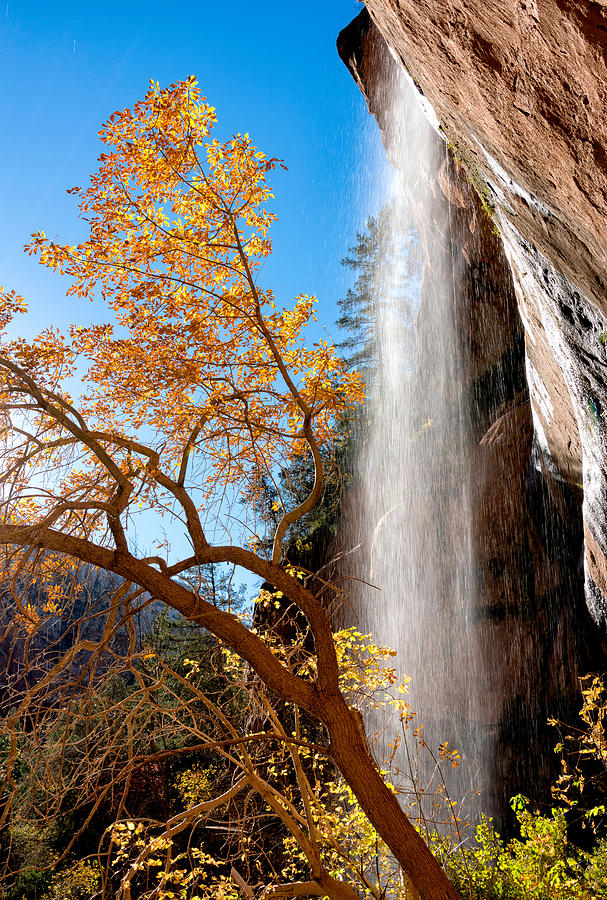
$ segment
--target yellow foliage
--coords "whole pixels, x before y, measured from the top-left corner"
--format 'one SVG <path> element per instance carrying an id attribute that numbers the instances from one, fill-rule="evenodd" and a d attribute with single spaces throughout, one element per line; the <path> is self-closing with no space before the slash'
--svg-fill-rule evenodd
<path id="1" fill-rule="evenodd" d="M 48 900 L 88 900 L 95 895 L 101 884 L 101 873 L 97 860 L 80 860 L 69 868 L 55 876 Z"/>
<path id="2" fill-rule="evenodd" d="M 266 176 L 281 162 L 260 152 L 245 133 L 220 143 L 212 134 L 217 116 L 192 77 L 163 89 L 153 81 L 144 99 L 132 108 L 114 113 L 99 132 L 106 149 L 88 189 L 73 188 L 91 235 L 78 245 L 63 245 L 37 231 L 26 248 L 45 265 L 69 277 L 69 294 L 105 302 L 113 318 L 105 324 L 72 326 L 65 335 L 49 327 L 30 343 L 23 340 L 4 342 L 4 355 L 48 390 L 59 391 L 64 380 L 78 372 L 86 388 L 78 406 L 81 419 L 133 484 L 128 506 L 152 503 L 162 489 L 162 470 L 174 477 L 187 457 L 201 462 L 200 502 L 234 483 L 254 496 L 260 478 L 276 460 L 300 451 L 305 440 L 304 429 L 313 426 L 317 443 L 329 438 L 335 416 L 363 399 L 361 378 L 348 370 L 332 346 L 322 341 L 306 347 L 303 337 L 317 303 L 315 297 L 299 294 L 292 308 L 280 309 L 272 291 L 259 283 L 260 268 L 272 250 L 269 229 L 276 217 L 266 206 L 272 195 Z M 63 472 L 53 495 L 68 500 L 68 507 L 54 518 L 54 527 L 70 527 L 89 535 L 99 526 L 100 514 L 113 493 L 116 477 L 93 447 L 80 445 L 77 457 L 71 453 L 75 443 L 65 422 L 41 408 L 34 430 L 38 443 L 20 472 L 20 489 L 9 509 L 14 522 L 34 524 L 58 508 L 55 499 L 33 501 L 25 487 L 34 470 Z M 0 327 L 22 309 L 23 301 L 12 292 L 0 291 Z M 135 440 L 140 429 L 155 436 L 158 458 L 142 453 Z M 8 366 L 0 398 L 10 406 L 14 372 Z M 70 509 L 81 503 L 77 517 Z"/>
<path id="3" fill-rule="evenodd" d="M 215 774 L 213 770 L 204 768 L 200 765 L 196 765 L 191 768 L 181 773 L 176 779 L 175 786 L 186 807 L 193 806 L 207 799 L 211 796 L 213 787 L 212 780 Z"/>

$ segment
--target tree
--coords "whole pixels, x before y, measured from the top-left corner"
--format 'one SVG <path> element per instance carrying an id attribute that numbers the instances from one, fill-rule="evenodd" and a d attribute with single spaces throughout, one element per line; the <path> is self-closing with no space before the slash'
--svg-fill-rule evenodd
<path id="1" fill-rule="evenodd" d="M 356 897 L 353 888 L 371 900 L 381 900 L 387 895 L 409 899 L 412 895 L 393 858 L 334 769 L 324 743 L 318 744 L 318 727 L 301 717 L 297 707 L 277 703 L 262 686 L 249 678 L 237 655 L 223 650 L 223 668 L 230 691 L 238 685 L 240 698 L 253 717 L 254 729 L 231 717 L 222 697 L 195 682 L 208 663 L 186 659 L 188 671 L 179 694 L 183 712 L 203 705 L 197 716 L 184 715 L 185 729 L 164 678 L 171 668 L 158 656 L 147 672 L 153 702 L 159 712 L 167 736 L 188 732 L 195 745 L 212 747 L 221 759 L 210 780 L 202 768 L 194 767 L 180 777 L 180 794 L 187 803 L 164 824 L 142 817 L 123 820 L 110 829 L 113 840 L 106 852 L 116 860 L 113 869 L 117 896 L 130 897 L 133 887 L 141 898 L 186 884 L 204 896 L 225 892 L 228 872 L 247 896 L 260 898 L 321 895 L 335 898 Z M 402 695 L 405 685 L 395 695 L 388 690 L 397 678 L 391 664 L 394 652 L 374 645 L 351 627 L 335 634 L 341 686 L 358 710 L 370 702 L 395 713 L 405 728 L 413 716 Z M 287 650 L 274 642 L 275 651 L 291 666 L 296 657 L 298 673 L 315 664 L 314 656 L 305 650 L 305 635 L 300 635 Z M 219 858 L 209 845 L 210 826 L 226 837 Z M 412 799 L 394 787 L 410 809 Z M 453 762 L 457 755 L 443 750 L 442 757 Z M 158 877 L 150 879 L 151 868 L 158 869 Z"/>
<path id="2" fill-rule="evenodd" d="M 408 365 L 413 366 L 415 346 L 413 328 L 422 274 L 421 241 L 403 202 L 383 207 L 377 216 L 370 216 L 363 231 L 357 233 L 356 242 L 341 263 L 357 275 L 355 283 L 337 303 L 341 314 L 335 325 L 347 335 L 336 344 L 350 371 L 357 371 L 363 378 L 367 389 L 376 382 L 382 340 L 378 330 L 378 320 L 388 318 L 387 328 L 395 327 L 400 337 L 402 354 Z M 358 450 L 365 437 L 364 407 L 360 405 L 336 420 L 332 440 L 323 447 L 324 491 L 318 504 L 296 523 L 291 530 L 291 538 L 300 540 L 302 547 L 325 550 L 336 532 L 345 489 L 356 477 Z M 304 452 L 295 457 L 286 468 L 281 468 L 279 479 L 267 480 L 259 502 L 259 512 L 273 531 L 279 522 L 281 505 L 297 505 L 310 493 L 314 480 L 314 461 Z M 385 307 L 382 315 L 379 311 L 380 306 Z"/>
<path id="3" fill-rule="evenodd" d="M 108 612 L 101 640 L 76 639 L 37 683 L 28 686 L 21 703 L 6 719 L 11 742 L 6 757 L 3 823 L 16 792 L 17 724 L 63 672 L 85 657 L 89 672 L 99 665 L 118 620 L 127 622 L 133 604 L 144 592 L 202 626 L 247 662 L 269 690 L 326 728 L 331 755 L 366 815 L 408 874 L 422 900 L 454 899 L 457 895 L 376 768 L 358 717 L 341 690 L 331 623 L 302 574 L 288 566 L 282 552 L 287 529 L 316 504 L 323 486 L 322 446 L 330 437 L 336 417 L 362 399 L 361 381 L 325 342 L 306 347 L 302 332 L 314 314 L 314 298 L 300 295 L 291 309 L 278 310 L 271 290 L 260 286 L 261 267 L 271 250 L 268 173 L 279 163 L 262 155 L 245 133 L 223 142 L 211 137 L 216 112 L 201 98 L 194 78 L 163 89 L 153 82 L 143 102 L 110 117 L 99 135 L 108 148 L 88 189 L 74 188 L 90 237 L 75 246 L 63 245 L 35 233 L 28 248 L 41 262 L 71 278 L 69 293 L 86 299 L 101 298 L 112 312 L 112 323 L 71 328 L 65 335 L 50 326 L 31 342 L 4 339 L 0 361 L 0 414 L 2 418 L 2 521 L 0 535 L 6 576 L 14 593 L 23 579 L 43 579 L 47 572 L 89 564 L 124 579 Z M 308 622 L 317 665 L 305 675 L 295 673 L 262 637 L 180 578 L 184 572 L 212 563 L 240 565 L 286 595 Z M 295 508 L 283 509 L 268 559 L 259 553 L 254 529 L 248 547 L 214 541 L 235 529 L 231 507 L 237 495 L 255 500 L 262 476 L 274 478 L 277 464 L 305 448 L 315 461 L 315 480 L 309 496 Z M 169 549 L 148 558 L 136 553 L 128 539 L 128 525 L 142 508 L 148 516 L 163 515 L 183 527 L 190 549 L 181 559 L 170 558 Z M 25 304 L 14 292 L 3 291 L 0 325 L 6 326 Z M 77 401 L 71 397 L 78 379 L 85 385 Z M 43 613 L 27 609 L 31 621 Z"/>
<path id="4" fill-rule="evenodd" d="M 406 325 L 410 341 L 405 349 L 412 362 L 414 348 L 413 325 L 417 308 L 422 271 L 422 256 L 419 235 L 407 212 L 405 204 L 401 201 L 390 206 L 384 206 L 377 215 L 369 217 L 364 231 L 358 233 L 355 245 L 349 248 L 348 254 L 341 263 L 357 275 L 355 283 L 337 303 L 341 313 L 336 325 L 349 334 L 337 346 L 344 354 L 350 368 L 361 372 L 368 383 L 372 383 L 381 351 L 381 336 L 377 330 L 379 305 L 387 306 L 401 333 Z"/>

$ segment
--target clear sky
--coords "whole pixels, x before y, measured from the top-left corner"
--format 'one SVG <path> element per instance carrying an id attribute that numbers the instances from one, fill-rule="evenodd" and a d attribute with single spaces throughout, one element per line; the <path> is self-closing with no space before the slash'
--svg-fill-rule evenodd
<path id="1" fill-rule="evenodd" d="M 0 0 L 0 110 L 3 132 L 0 173 L 0 284 L 25 294 L 35 315 L 19 325 L 27 335 L 48 322 L 85 321 L 93 312 L 77 300 L 66 300 L 60 278 L 23 254 L 22 247 L 32 231 L 39 229 L 70 244 L 82 235 L 73 199 L 65 188 L 85 184 L 100 152 L 97 130 L 114 110 L 131 105 L 145 94 L 150 77 L 165 85 L 194 73 L 219 116 L 218 137 L 246 130 L 266 154 L 283 158 L 290 171 L 273 176 L 279 220 L 273 231 L 275 252 L 266 269 L 267 280 L 285 304 L 298 292 L 315 293 L 321 302 L 321 318 L 329 329 L 335 318 L 335 301 L 344 291 L 350 274 L 339 265 L 366 215 L 367 178 L 372 168 L 366 149 L 376 130 L 359 92 L 335 50 L 336 35 L 362 8 L 356 0 L 302 4 L 279 0 L 179 3 L 131 0 L 105 2 Z"/>

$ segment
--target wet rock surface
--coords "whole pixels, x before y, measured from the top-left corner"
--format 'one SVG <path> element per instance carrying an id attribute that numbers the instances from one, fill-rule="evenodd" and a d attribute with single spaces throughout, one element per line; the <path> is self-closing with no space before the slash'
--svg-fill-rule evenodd
<path id="1" fill-rule="evenodd" d="M 574 4 L 546 2 L 493 3 L 368 0 L 375 26 L 365 11 L 339 35 L 338 48 L 378 122 L 389 158 L 398 135 L 388 113 L 393 68 L 403 61 L 443 125 L 452 152 L 437 151 L 424 174 L 423 186 L 449 207 L 453 233 L 445 236 L 444 252 L 454 254 L 458 322 L 472 430 L 470 486 L 473 496 L 478 608 L 476 617 L 477 645 L 485 657 L 482 720 L 469 724 L 500 744 L 496 759 L 494 812 L 502 812 L 498 799 L 522 791 L 533 797 L 545 794 L 554 770 L 554 734 L 545 726 L 548 716 L 576 719 L 578 675 L 605 667 L 604 626 L 607 615 L 607 493 L 605 455 L 607 347 L 605 282 L 604 213 L 607 169 L 598 173 L 593 187 L 583 172 L 594 120 L 604 108 L 603 9 L 592 3 L 584 14 Z M 433 348 L 424 344 L 424 288 L 417 322 L 418 368 L 431 367 Z M 437 484 L 449 518 L 449 486 Z M 606 122 L 599 121 L 593 140 L 601 141 Z M 417 222 L 422 238 L 432 223 Z M 597 149 L 587 176 L 602 157 Z M 449 566 L 448 558 L 431 561 L 434 566 Z"/>
<path id="2" fill-rule="evenodd" d="M 556 476 L 583 491 L 583 514 L 585 530 L 593 536 L 596 551 L 604 555 L 607 550 L 607 481 L 605 467 L 605 405 L 607 401 L 607 338 L 601 313 L 576 285 L 552 267 L 545 257 L 504 219 L 501 225 L 521 308 L 526 314 L 526 335 L 529 381 L 533 383 L 532 400 L 535 432 L 546 464 L 552 466 Z M 597 623 L 604 624 L 607 611 L 604 599 L 598 600 L 596 593 L 597 581 L 593 576 L 596 565 L 589 566 L 586 553 L 586 583 L 588 600 Z"/>

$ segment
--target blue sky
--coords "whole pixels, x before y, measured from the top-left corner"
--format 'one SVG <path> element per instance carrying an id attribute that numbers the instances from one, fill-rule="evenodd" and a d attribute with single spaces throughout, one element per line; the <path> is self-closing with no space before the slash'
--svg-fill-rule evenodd
<path id="1" fill-rule="evenodd" d="M 66 300 L 61 280 L 21 252 L 30 232 L 40 229 L 71 244 L 82 235 L 73 199 L 65 188 L 83 184 L 96 167 L 99 126 L 114 110 L 128 106 L 144 95 L 150 77 L 165 85 L 193 73 L 219 115 L 218 137 L 245 130 L 267 154 L 283 158 L 290 170 L 273 177 L 279 221 L 274 229 L 275 255 L 266 267 L 266 278 L 285 304 L 298 292 L 315 293 L 321 302 L 321 320 L 330 329 L 334 320 L 336 299 L 343 293 L 351 275 L 339 265 L 367 213 L 367 184 L 375 166 L 368 158 L 368 144 L 377 144 L 376 129 L 366 112 L 364 101 L 337 54 L 334 43 L 338 33 L 362 8 L 356 0 L 333 0 L 315 5 L 283 2 L 180 3 L 134 2 L 25 2 L 0 0 L 0 113 L 4 124 L 0 173 L 0 284 L 25 294 L 34 315 L 19 325 L 27 335 L 50 321 L 57 325 L 87 319 L 93 311 L 75 300 Z"/>

